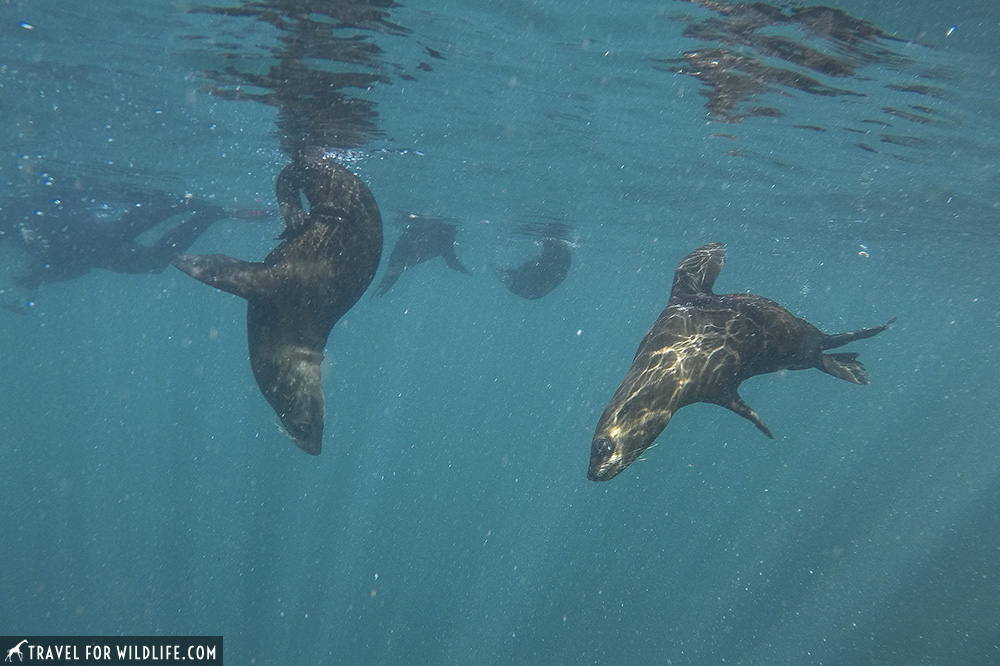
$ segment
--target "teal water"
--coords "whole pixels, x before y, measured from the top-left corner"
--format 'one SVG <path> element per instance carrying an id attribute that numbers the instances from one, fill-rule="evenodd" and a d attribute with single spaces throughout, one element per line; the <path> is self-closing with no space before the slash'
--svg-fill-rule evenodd
<path id="1" fill-rule="evenodd" d="M 5 634 L 222 634 L 232 664 L 994 664 L 1000 661 L 1000 425 L 998 363 L 1000 178 L 998 9 L 990 2 L 831 2 L 901 39 L 851 77 L 812 76 L 857 95 L 819 96 L 779 86 L 748 103 L 782 110 L 732 123 L 708 116 L 704 83 L 662 64 L 706 45 L 683 31 L 721 15 L 686 2 L 435 2 L 386 7 L 384 16 L 336 28 L 338 36 L 379 50 L 341 66 L 367 80 L 344 93 L 373 105 L 372 131 L 330 149 L 368 183 L 386 219 L 386 258 L 399 232 L 396 209 L 455 218 L 465 276 L 432 261 L 407 272 L 383 299 L 363 298 L 331 333 L 324 366 L 327 419 L 323 455 L 307 457 L 282 435 L 247 365 L 243 302 L 171 270 L 136 277 L 100 271 L 40 288 L 28 315 L 0 311 L 0 626 Z M 200 11 L 185 3 L 104 2 L 100 12 L 50 0 L 0 3 L 0 177 L 5 201 L 19 203 L 79 180 L 112 188 L 155 188 L 248 209 L 274 206 L 273 179 L 287 162 L 288 132 L 276 107 L 235 96 L 268 91 L 212 72 L 267 73 L 284 32 L 267 21 Z M 899 320 L 888 332 L 855 345 L 873 380 L 858 387 L 812 370 L 754 377 L 740 391 L 776 434 L 772 442 L 734 414 L 706 404 L 683 409 L 644 458 L 606 485 L 585 478 L 593 429 L 646 331 L 665 304 L 676 264 L 689 250 L 711 241 L 726 242 L 729 255 L 716 289 L 767 295 L 830 333 Z M 536 250 L 517 228 L 555 218 L 574 228 L 573 268 L 565 282 L 543 300 L 520 300 L 495 280 L 492 263 L 515 263 Z M 281 224 L 216 224 L 192 249 L 259 260 L 273 245 Z M 18 260 L 12 247 L 0 246 L 6 282 Z M 770 32 L 801 39 L 803 34 L 786 25 Z"/>

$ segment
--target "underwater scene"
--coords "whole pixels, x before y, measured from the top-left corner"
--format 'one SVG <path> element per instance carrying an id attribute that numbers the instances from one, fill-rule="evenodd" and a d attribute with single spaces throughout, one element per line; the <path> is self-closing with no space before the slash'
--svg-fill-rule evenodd
<path id="1" fill-rule="evenodd" d="M 990 0 L 823 0 L 819 3 L 710 0 L 510 0 L 233 0 L 229 3 L 3 0 L 0 4 L 0 397 L 0 626 L 4 635 L 224 636 L 228 664 L 984 666 L 1000 663 L 1000 68 L 1000 6 Z"/>

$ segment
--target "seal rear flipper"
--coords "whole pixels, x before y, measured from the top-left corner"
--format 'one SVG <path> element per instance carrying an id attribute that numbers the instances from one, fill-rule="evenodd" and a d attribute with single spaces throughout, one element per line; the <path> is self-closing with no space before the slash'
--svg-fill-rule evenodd
<path id="1" fill-rule="evenodd" d="M 835 353 L 833 354 L 821 354 L 821 364 L 820 369 L 833 376 L 861 385 L 868 385 L 870 381 L 863 365 L 858 359 L 858 353 Z"/>
<path id="2" fill-rule="evenodd" d="M 276 278 L 264 263 L 243 261 L 221 254 L 213 255 L 180 255 L 171 262 L 179 269 L 196 279 L 210 286 L 247 299 L 270 294 L 276 287 Z"/>
<path id="3" fill-rule="evenodd" d="M 766 425 L 760 418 L 755 411 L 735 393 L 728 402 L 721 402 L 717 403 L 752 422 L 761 431 L 770 438 L 774 439 L 774 436 Z"/>
<path id="4" fill-rule="evenodd" d="M 393 270 L 390 268 L 383 276 L 376 288 L 372 293 L 372 298 L 377 297 L 381 297 L 385 295 L 397 281 L 402 273 L 402 271 Z"/>
<path id="5" fill-rule="evenodd" d="M 447 266 L 453 270 L 469 275 L 471 275 L 471 271 L 462 265 L 456 255 L 453 248 L 449 252 L 445 252 L 443 256 L 446 262 Z"/>
<path id="6" fill-rule="evenodd" d="M 886 324 L 876 327 L 868 328 L 841 334 L 825 335 L 821 343 L 821 348 L 825 350 L 840 347 L 853 341 L 872 337 L 882 332 L 888 328 L 896 321 L 896 317 L 892 317 Z"/>

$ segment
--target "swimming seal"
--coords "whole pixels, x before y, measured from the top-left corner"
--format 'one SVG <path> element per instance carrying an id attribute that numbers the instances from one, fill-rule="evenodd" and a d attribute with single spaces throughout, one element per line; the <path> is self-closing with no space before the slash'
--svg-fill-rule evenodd
<path id="1" fill-rule="evenodd" d="M 385 274 L 372 295 L 381 297 L 386 294 L 404 272 L 419 264 L 439 256 L 444 258 L 448 267 L 464 274 L 472 273 L 460 263 L 455 251 L 457 227 L 443 218 L 421 216 L 413 213 L 400 212 L 399 216 L 406 224 L 390 255 Z"/>
<path id="2" fill-rule="evenodd" d="M 544 229 L 544 235 L 540 240 L 542 248 L 538 254 L 516 267 L 493 266 L 493 271 L 510 292 L 525 299 L 532 300 L 539 299 L 549 294 L 564 281 L 570 271 L 572 260 L 570 249 L 571 243 L 559 235 L 563 225 L 551 224 Z"/>
<path id="3" fill-rule="evenodd" d="M 180 270 L 211 286 L 247 299 L 247 328 L 249 357 L 253 373 L 260 390 L 279 417 L 287 435 L 301 448 L 312 455 L 320 454 L 325 414 L 321 375 L 324 348 L 333 326 L 359 299 L 375 276 L 382 251 L 382 222 L 376 200 L 362 181 L 340 164 L 318 157 L 300 157 L 284 168 L 276 180 L 276 193 L 286 224 L 280 244 L 261 262 L 246 262 L 224 255 L 182 255 L 173 262 Z M 302 209 L 300 190 L 310 204 L 308 213 Z"/>
<path id="4" fill-rule="evenodd" d="M 894 318 L 882 326 L 829 336 L 769 299 L 745 293 L 717 295 L 711 291 L 724 263 L 724 245 L 714 242 L 692 252 L 678 266 L 667 306 L 641 341 L 631 367 L 600 418 L 593 440 L 587 476 L 591 481 L 607 481 L 619 474 L 651 445 L 680 407 L 699 402 L 713 403 L 727 408 L 752 422 L 768 436 L 773 437 L 766 425 L 738 394 L 739 385 L 752 376 L 778 371 L 816 368 L 834 376 L 861 385 L 870 381 L 856 353 L 827 354 L 822 351 L 876 335 L 892 325 Z"/>

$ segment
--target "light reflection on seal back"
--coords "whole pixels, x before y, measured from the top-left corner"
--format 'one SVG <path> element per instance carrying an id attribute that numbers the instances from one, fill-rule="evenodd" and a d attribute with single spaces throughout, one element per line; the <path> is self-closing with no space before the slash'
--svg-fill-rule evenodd
<path id="1" fill-rule="evenodd" d="M 652 445 L 679 408 L 699 401 L 721 405 L 748 419 L 770 438 L 772 433 L 756 413 L 738 395 L 739 384 L 753 376 L 783 370 L 816 369 L 857 384 L 869 384 L 868 376 L 856 353 L 823 353 L 827 350 L 883 332 L 895 319 L 885 325 L 829 336 L 771 300 L 745 293 L 717 295 L 711 291 L 723 265 L 725 252 L 723 244 L 711 243 L 692 252 L 678 264 L 668 305 L 641 341 L 631 367 L 601 416 L 594 435 L 587 477 L 594 481 L 606 481 L 618 475 Z"/>

